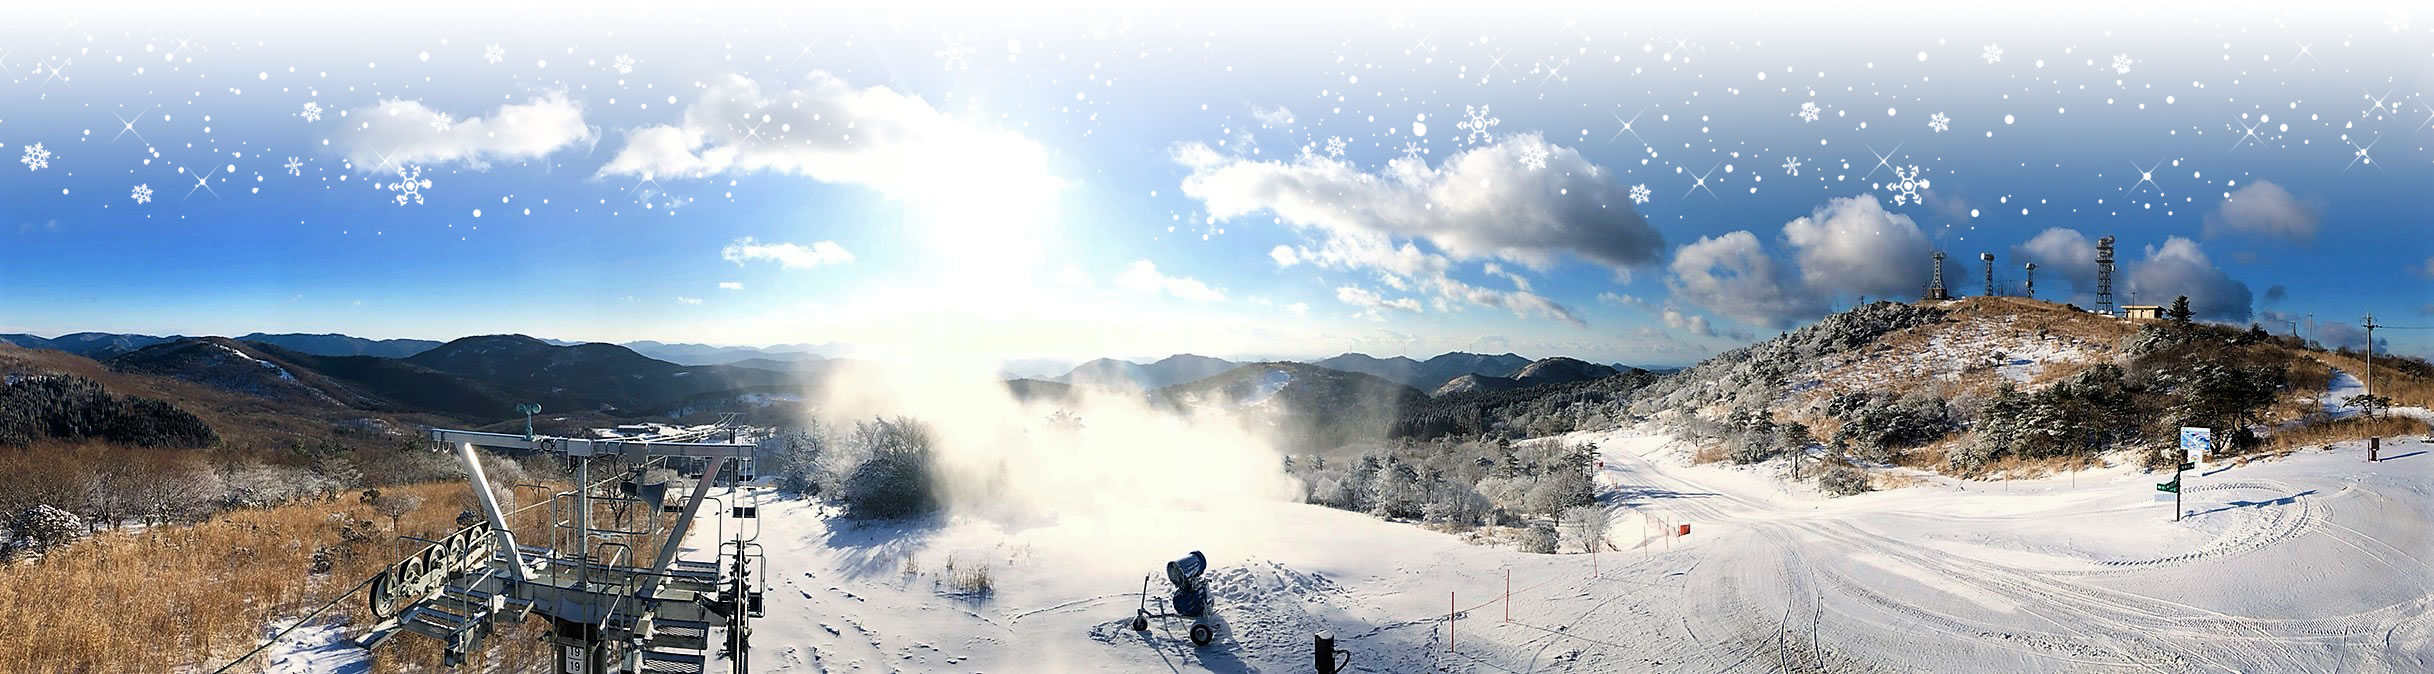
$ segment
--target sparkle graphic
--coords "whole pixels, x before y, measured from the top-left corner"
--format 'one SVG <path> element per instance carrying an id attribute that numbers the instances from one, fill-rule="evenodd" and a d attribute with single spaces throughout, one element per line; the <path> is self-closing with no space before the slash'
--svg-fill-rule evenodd
<path id="1" fill-rule="evenodd" d="M 2373 95 L 2370 90 L 2362 89 L 2362 100 L 2370 101 L 2370 107 L 2361 111 L 2361 118 L 2373 117 L 2379 114 L 2394 114 L 2398 112 L 2398 106 L 2394 103 L 2387 103 L 2396 89 L 2387 89 L 2386 94 L 2379 96 Z"/>
<path id="2" fill-rule="evenodd" d="M 146 184 L 140 184 L 133 187 L 131 195 L 132 200 L 139 204 L 146 204 L 151 202 L 153 197 L 153 190 Z"/>
<path id="3" fill-rule="evenodd" d="M 2135 168 L 2139 170 L 2139 179 L 2129 188 L 2122 190 L 2128 194 L 2135 194 L 2145 186 L 2154 186 L 2161 195 L 2160 185 L 2153 181 L 2153 172 L 2163 164 L 2165 160 L 2158 160 L 2154 165 L 2144 168 L 2138 168 L 2134 161 L 2129 163 Z"/>
<path id="4" fill-rule="evenodd" d="M 414 166 L 410 169 L 402 167 L 396 170 L 400 181 L 388 183 L 382 187 L 388 191 L 399 192 L 392 198 L 398 206 L 406 205 L 409 201 L 418 205 L 424 203 L 421 190 L 432 187 L 432 180 L 420 177 L 420 166 Z"/>
<path id="5" fill-rule="evenodd" d="M 2375 163 L 2371 155 L 2371 150 L 2374 145 L 2379 142 L 2381 133 L 2377 133 L 2376 137 L 2363 146 L 2358 145 L 2353 138 L 2344 137 L 2344 141 L 2351 145 L 2353 149 L 2353 159 L 2344 168 L 2345 173 L 2352 167 L 2360 163 L 2364 163 L 2374 167 Z M 2381 166 L 2375 166 L 2379 171 Z"/>
<path id="6" fill-rule="evenodd" d="M 1493 139 L 1492 133 L 1488 129 L 1500 125 L 1501 119 L 1490 116 L 1490 106 L 1482 105 L 1475 107 L 1465 105 L 1466 119 L 1457 124 L 1457 128 L 1466 131 L 1465 142 L 1474 144 Z"/>
<path id="7" fill-rule="evenodd" d="M 1891 152 L 1883 153 L 1876 153 L 1871 146 L 1867 146 L 1869 150 L 1876 158 L 1876 163 L 1872 166 L 1867 174 L 1863 175 L 1863 180 L 1871 178 L 1877 170 L 1894 168 L 1889 164 L 1889 158 L 1899 153 L 1902 144 L 1898 144 Z"/>
<path id="8" fill-rule="evenodd" d="M 1932 131 L 1939 133 L 1947 131 L 1950 126 L 1950 118 L 1944 113 L 1938 112 L 1932 114 L 1929 120 L 1928 124 Z"/>
<path id="9" fill-rule="evenodd" d="M 2243 145 L 2252 142 L 2262 145 L 2263 140 L 2257 135 L 2256 130 L 2264 125 L 2266 121 L 2260 120 L 2252 124 L 2241 122 L 2235 122 L 2234 126 L 2239 126 L 2242 134 L 2240 138 L 2236 139 L 2233 149 L 2237 149 Z"/>
<path id="10" fill-rule="evenodd" d="M 1651 198 L 1651 190 L 1644 184 L 1634 184 L 1629 190 L 1630 198 L 1635 204 L 1644 204 L 1649 202 Z"/>
<path id="11" fill-rule="evenodd" d="M 1700 191 L 1706 191 L 1711 197 L 1720 200 L 1707 183 L 1708 178 L 1721 164 L 1713 165 L 1708 171 L 1694 177 L 1694 184 L 1684 193 L 1683 198 L 1687 198 L 1690 194 Z"/>
<path id="12" fill-rule="evenodd" d="M 194 191 L 201 190 L 210 194 L 216 200 L 218 198 L 215 190 L 209 186 L 208 181 L 221 167 L 214 166 L 211 171 L 196 177 L 192 171 L 186 171 L 182 166 L 180 170 L 191 177 L 195 177 L 196 183 L 182 199 L 190 199 Z"/>
<path id="13" fill-rule="evenodd" d="M 49 167 L 49 161 L 53 155 L 40 143 L 36 143 L 30 146 L 24 146 L 20 162 L 28 167 L 29 172 Z"/>
<path id="14" fill-rule="evenodd" d="M 1645 139 L 1637 134 L 1634 125 L 1647 108 L 1644 108 L 1628 120 L 1624 119 L 1617 113 L 1610 111 L 1610 115 L 1621 123 L 1621 127 L 1609 139 L 1608 143 L 1610 144 L 1622 135 L 1629 133 L 1642 142 L 1644 146 L 1647 145 Z"/>
<path id="15" fill-rule="evenodd" d="M 120 137 L 132 133 L 138 137 L 139 141 L 143 141 L 149 146 L 149 141 L 143 137 L 141 133 L 136 131 L 134 127 L 136 121 L 140 121 L 152 108 L 158 106 L 152 106 L 141 112 L 133 118 L 119 117 L 115 111 L 111 112 L 122 125 L 122 130 L 109 141 L 114 144 Z"/>

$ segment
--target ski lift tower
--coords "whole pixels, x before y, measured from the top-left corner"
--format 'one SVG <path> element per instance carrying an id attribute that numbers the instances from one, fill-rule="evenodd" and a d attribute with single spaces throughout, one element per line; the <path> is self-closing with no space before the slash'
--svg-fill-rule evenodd
<path id="1" fill-rule="evenodd" d="M 548 621 L 554 674 L 646 674 L 705 671 L 711 656 L 730 658 L 733 672 L 749 672 L 749 619 L 763 615 L 766 571 L 757 536 L 757 495 L 750 489 L 753 443 L 708 441 L 713 435 L 733 438 L 734 428 L 707 426 L 637 437 L 573 438 L 436 429 L 427 433 L 436 450 L 455 452 L 466 472 L 485 517 L 387 568 L 371 581 L 370 608 L 381 621 L 358 643 L 372 649 L 403 631 L 441 641 L 445 666 L 462 665 L 498 628 L 537 615 Z M 548 500 L 550 523 L 547 546 L 518 543 L 477 459 L 476 447 L 561 455 L 572 464 L 576 485 Z M 679 560 L 685 538 L 705 502 L 719 501 L 716 560 Z M 693 478 L 688 492 L 670 499 L 677 480 L 645 481 L 670 472 Z M 723 631 L 724 652 L 711 653 L 712 631 Z M 729 535 L 728 517 L 754 520 L 749 537 L 740 521 Z M 725 487 L 724 500 L 710 494 L 714 486 Z M 596 482 L 596 466 L 610 474 Z"/>

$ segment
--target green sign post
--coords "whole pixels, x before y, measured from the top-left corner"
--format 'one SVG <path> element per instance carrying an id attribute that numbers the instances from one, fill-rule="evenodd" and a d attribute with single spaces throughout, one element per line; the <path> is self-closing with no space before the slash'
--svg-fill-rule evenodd
<path id="1" fill-rule="evenodd" d="M 2157 491 L 2174 493 L 2174 512 L 2173 521 L 2180 521 L 2182 517 L 2181 480 L 2183 471 L 2195 470 L 2195 461 L 2204 456 L 2210 448 L 2211 436 L 2211 429 L 2194 427 L 2181 427 L 2180 432 L 2180 446 L 2184 454 L 2184 460 L 2175 463 L 2175 477 L 2169 482 L 2156 484 Z"/>

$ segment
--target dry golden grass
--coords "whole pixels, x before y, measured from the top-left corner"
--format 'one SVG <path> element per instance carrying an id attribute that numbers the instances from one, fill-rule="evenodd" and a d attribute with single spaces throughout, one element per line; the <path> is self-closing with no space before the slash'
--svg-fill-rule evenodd
<path id="1" fill-rule="evenodd" d="M 2380 357 L 2374 372 L 2373 388 L 2376 394 L 2390 399 L 2393 405 L 2434 408 L 2434 381 L 2410 375 L 2391 367 L 2383 366 Z M 2365 376 L 2366 364 L 2363 358 L 2343 355 L 2337 352 L 2313 353 L 2315 358 L 2362 380 Z M 2322 390 L 2321 386 L 2314 390 Z"/>
<path id="2" fill-rule="evenodd" d="M 422 544 L 397 540 L 387 521 L 349 492 L 333 500 L 299 502 L 272 508 L 231 512 L 197 524 L 109 532 L 56 550 L 39 561 L 0 567 L 0 623 L 16 635 L 0 639 L 0 672 L 150 672 L 215 669 L 258 645 L 272 620 L 291 618 L 319 606 Z M 470 490 L 461 482 L 389 487 L 423 497 L 423 507 L 401 518 L 402 533 L 433 539 L 455 530 L 455 515 L 474 505 Z M 400 638 L 377 654 L 376 671 L 439 670 L 437 646 L 424 638 Z M 491 641 L 489 657 L 507 671 L 531 668 L 548 659 L 544 647 L 510 632 Z M 323 614 L 352 617 L 351 637 L 373 622 L 358 591 Z M 326 575 L 309 574 L 316 548 L 346 549 Z M 347 545 L 339 532 L 351 522 L 359 528 L 369 521 L 375 535 Z M 523 499 L 546 498 L 539 490 L 524 489 Z M 260 671 L 258 658 L 239 671 Z"/>
<path id="3" fill-rule="evenodd" d="M 2336 442 L 2378 437 L 2423 436 L 2429 432 L 2429 424 L 2421 419 L 2405 416 L 2382 415 L 2371 418 L 2358 416 L 2332 421 L 2307 424 L 2277 431 L 2266 439 L 2260 451 L 2280 453 L 2316 448 Z"/>

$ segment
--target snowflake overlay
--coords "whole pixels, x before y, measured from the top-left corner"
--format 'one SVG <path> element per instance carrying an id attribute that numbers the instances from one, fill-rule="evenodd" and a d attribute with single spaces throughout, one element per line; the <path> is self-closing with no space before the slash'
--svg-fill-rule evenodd
<path id="1" fill-rule="evenodd" d="M 953 36 L 947 38 L 944 46 L 933 54 L 942 60 L 944 70 L 969 70 L 969 57 L 973 55 L 976 50 L 964 44 L 962 36 Z"/>
<path id="2" fill-rule="evenodd" d="M 1892 170 L 1899 181 L 1879 184 L 1878 188 L 1893 192 L 1892 200 L 1895 206 L 1924 203 L 1917 191 L 1930 188 L 1931 182 L 1921 178 L 1921 169 L 1916 165 L 1909 165 L 1905 167 L 1896 167 Z"/>
<path id="3" fill-rule="evenodd" d="M 131 198 L 138 204 L 145 204 L 152 201 L 153 191 L 147 184 L 140 184 L 132 188 Z"/>
<path id="4" fill-rule="evenodd" d="M 1421 155 L 1428 153 L 1428 149 L 1421 146 L 1417 142 L 1407 141 L 1400 151 L 1405 158 L 1415 158 Z"/>
<path id="5" fill-rule="evenodd" d="M 1630 189 L 1630 198 L 1636 204 L 1647 204 L 1651 197 L 1651 190 L 1644 184 L 1634 184 Z"/>
<path id="6" fill-rule="evenodd" d="M 434 116 L 430 124 L 435 132 L 445 132 L 454 124 L 447 114 L 442 113 Z"/>
<path id="7" fill-rule="evenodd" d="M 1802 164 L 1796 157 L 1786 157 L 1781 167 L 1785 169 L 1790 176 L 1798 176 L 1800 168 Z"/>
<path id="8" fill-rule="evenodd" d="M 2134 62 L 2127 54 L 2115 55 L 2112 59 L 2111 68 L 2118 74 L 2126 74 L 2131 71 L 2131 67 Z"/>
<path id="9" fill-rule="evenodd" d="M 1981 57 L 1989 64 L 1993 64 L 2001 61 L 2002 57 L 2003 51 L 1998 45 L 1992 44 L 1984 45 Z"/>
<path id="10" fill-rule="evenodd" d="M 1939 133 L 1947 131 L 1950 126 L 1950 120 L 1948 116 L 1940 111 L 1931 115 L 1929 122 L 1930 128 L 1935 132 Z"/>
<path id="11" fill-rule="evenodd" d="M 1500 119 L 1490 116 L 1490 106 L 1482 105 L 1475 107 L 1465 105 L 1466 120 L 1457 124 L 1457 128 L 1466 131 L 1465 142 L 1475 144 L 1493 138 L 1490 128 L 1500 125 Z"/>
<path id="12" fill-rule="evenodd" d="M 1814 122 L 1820 117 L 1821 109 L 1814 101 L 1802 103 L 1797 115 L 1806 122 Z"/>
<path id="13" fill-rule="evenodd" d="M 20 162 L 28 167 L 29 171 L 36 171 L 48 167 L 50 158 L 54 155 L 40 143 L 36 143 L 30 146 L 23 146 L 24 152 Z"/>
<path id="14" fill-rule="evenodd" d="M 291 156 L 287 160 L 284 167 L 291 176 L 300 176 L 300 171 L 302 163 L 298 157 Z"/>
<path id="15" fill-rule="evenodd" d="M 1332 136 L 1325 141 L 1325 152 L 1330 157 L 1341 157 L 1345 154 L 1347 143 L 1342 137 Z"/>
<path id="16" fill-rule="evenodd" d="M 491 44 L 484 47 L 483 58 L 489 63 L 494 64 L 501 63 L 504 59 L 505 50 L 498 44 Z"/>
<path id="17" fill-rule="evenodd" d="M 324 111 L 322 107 L 316 102 L 309 101 L 303 105 L 300 114 L 305 121 L 310 122 L 316 122 L 320 120 Z"/>
<path id="18" fill-rule="evenodd" d="M 618 73 L 622 75 L 632 73 L 636 61 L 629 55 L 622 54 L 616 57 L 613 67 Z"/>
<path id="19" fill-rule="evenodd" d="M 1533 146 L 1523 150 L 1519 163 L 1533 171 L 1542 169 L 1546 167 L 1550 153 L 1544 146 Z"/>
<path id="20" fill-rule="evenodd" d="M 420 166 L 413 166 L 410 171 L 407 167 L 396 169 L 401 181 L 389 183 L 383 186 L 384 190 L 399 192 L 393 199 L 399 205 L 405 205 L 410 201 L 418 206 L 424 202 L 421 190 L 430 188 L 433 184 L 431 180 L 420 177 Z"/>
<path id="21" fill-rule="evenodd" d="M 2392 33 L 2408 32 L 2413 15 L 2401 10 L 2392 10 L 2382 22 Z"/>

